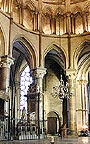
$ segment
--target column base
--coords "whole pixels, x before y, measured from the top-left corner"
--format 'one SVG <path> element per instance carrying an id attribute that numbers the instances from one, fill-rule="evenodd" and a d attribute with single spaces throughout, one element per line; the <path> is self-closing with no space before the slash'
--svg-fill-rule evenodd
<path id="1" fill-rule="evenodd" d="M 73 130 L 69 130 L 68 136 L 77 137 L 78 137 L 78 135 L 77 131 Z"/>

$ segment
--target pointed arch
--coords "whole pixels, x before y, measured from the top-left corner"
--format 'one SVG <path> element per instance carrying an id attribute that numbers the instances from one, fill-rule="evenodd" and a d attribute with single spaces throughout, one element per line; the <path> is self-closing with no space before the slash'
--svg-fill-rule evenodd
<path id="1" fill-rule="evenodd" d="M 0 56 L 2 56 L 6 54 L 5 45 L 5 37 L 4 39 L 5 35 L 3 31 L 1 25 L 0 27 Z"/>
<path id="2" fill-rule="evenodd" d="M 47 15 L 53 15 L 53 11 L 52 7 L 48 6 L 44 7 L 42 11 L 43 11 L 43 15 L 49 14 Z"/>
<path id="3" fill-rule="evenodd" d="M 90 12 L 90 2 L 89 1 L 87 2 L 86 3 L 83 8 L 83 11 L 86 12 Z"/>
<path id="4" fill-rule="evenodd" d="M 34 3 L 31 1 L 26 1 L 25 4 L 25 8 L 27 8 L 33 11 L 35 11 L 36 10 L 35 3 Z"/>
<path id="5" fill-rule="evenodd" d="M 59 14 L 63 15 L 64 13 L 64 9 L 63 9 L 60 7 L 58 7 L 55 11 L 55 15 Z"/>
<path id="6" fill-rule="evenodd" d="M 86 63 L 90 56 L 90 41 L 86 41 L 82 42 L 78 48 L 76 50 L 74 54 L 74 65 L 76 63 L 77 66 L 75 66 L 79 69 L 77 70 L 81 69 L 82 66 Z M 89 60 L 88 62 L 90 63 Z"/>
<path id="7" fill-rule="evenodd" d="M 12 51 L 12 56 L 15 60 L 14 63 L 15 64 L 11 66 L 11 80 L 9 80 L 13 83 L 15 80 L 15 76 L 18 71 L 20 68 L 23 62 L 25 63 L 26 60 L 27 64 L 27 66 L 28 64 L 30 68 L 32 68 L 36 67 L 36 55 L 32 45 L 30 43 L 25 37 L 21 36 L 22 37 L 18 37 L 15 39 L 14 40 L 12 44 L 12 48 L 13 46 Z"/>
<path id="8" fill-rule="evenodd" d="M 66 52 L 64 48 L 63 48 L 57 43 L 54 42 L 49 45 L 47 47 L 44 52 L 43 59 L 45 59 L 46 55 L 51 51 L 53 50 L 56 51 L 58 59 L 59 61 L 61 58 L 63 63 L 64 61 L 64 67 L 65 69 L 67 64 L 68 66 L 68 57 Z"/>
<path id="9" fill-rule="evenodd" d="M 72 8 L 71 11 L 73 14 L 76 14 L 77 12 L 82 13 L 82 9 L 78 6 L 76 6 Z"/>

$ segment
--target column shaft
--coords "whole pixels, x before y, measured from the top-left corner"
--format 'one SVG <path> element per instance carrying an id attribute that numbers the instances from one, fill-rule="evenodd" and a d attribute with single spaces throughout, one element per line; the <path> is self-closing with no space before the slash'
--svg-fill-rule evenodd
<path id="1" fill-rule="evenodd" d="M 40 125 L 40 129 L 41 129 L 43 135 L 44 125 L 44 116 L 43 118 L 44 114 L 43 115 L 44 111 L 44 99 L 43 86 L 43 78 L 46 73 L 46 69 L 44 68 L 40 68 L 40 67 L 36 69 L 37 85 L 39 88 L 39 120 L 41 121 Z"/>
<path id="2" fill-rule="evenodd" d="M 86 15 L 84 13 L 83 18 L 83 32 L 86 32 Z"/>
<path id="3" fill-rule="evenodd" d="M 56 20 L 53 16 L 51 19 L 51 34 L 56 34 Z"/>

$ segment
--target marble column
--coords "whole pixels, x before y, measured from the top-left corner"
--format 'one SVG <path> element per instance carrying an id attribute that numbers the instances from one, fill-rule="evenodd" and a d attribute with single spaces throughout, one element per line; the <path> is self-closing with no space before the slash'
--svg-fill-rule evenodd
<path id="1" fill-rule="evenodd" d="M 9 58 L 6 54 L 5 56 L 2 56 L 1 59 L 1 80 L 0 87 L 0 91 L 3 91 L 4 95 L 5 103 L 6 101 L 5 105 L 5 109 L 7 112 L 8 108 L 8 106 L 7 102 L 8 104 L 9 94 L 9 86 L 10 72 L 10 67 L 12 63 L 13 65 L 13 61 L 14 59 L 10 57 Z M 2 96 L 3 98 L 3 95 Z"/>
<path id="2" fill-rule="evenodd" d="M 43 112 L 44 114 L 44 99 L 43 86 L 43 78 L 46 73 L 46 68 L 44 68 L 38 67 L 36 70 L 37 86 L 39 93 L 39 120 L 41 121 L 40 126 L 40 130 L 42 131 L 42 135 L 44 131 L 42 130 L 44 130 L 44 126 L 43 123 L 44 119 L 43 114 L 44 116 Z"/>

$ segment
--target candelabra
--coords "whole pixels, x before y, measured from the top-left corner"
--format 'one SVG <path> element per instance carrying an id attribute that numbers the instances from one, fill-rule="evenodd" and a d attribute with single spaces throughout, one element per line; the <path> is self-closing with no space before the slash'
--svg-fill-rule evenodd
<path id="1" fill-rule="evenodd" d="M 67 81 L 65 85 L 64 82 L 62 78 L 62 74 L 61 77 L 60 82 L 59 86 L 54 86 L 53 88 L 53 92 L 51 93 L 53 97 L 59 97 L 59 98 L 62 102 L 64 98 L 69 99 L 70 98 L 69 85 Z"/>
<path id="2" fill-rule="evenodd" d="M 70 123 L 69 118 L 70 120 L 69 106 L 69 101 L 71 94 L 69 88 L 69 83 L 68 82 L 64 82 L 63 77 L 62 79 L 62 75 L 61 74 L 60 83 L 58 86 L 55 86 L 53 87 L 52 96 L 56 98 L 59 98 L 61 103 L 62 103 L 62 118 L 61 116 L 62 120 L 62 125 L 64 129 L 63 129 L 65 132 L 64 132 L 66 136 L 66 128 L 66 127 L 69 128 L 70 127 Z M 66 103 L 66 106 L 64 110 L 64 104 Z M 61 128 L 60 129 L 60 124 L 59 127 L 59 132 Z M 65 101 L 63 101 L 64 99 Z M 64 103 L 62 102 L 66 102 Z"/>

